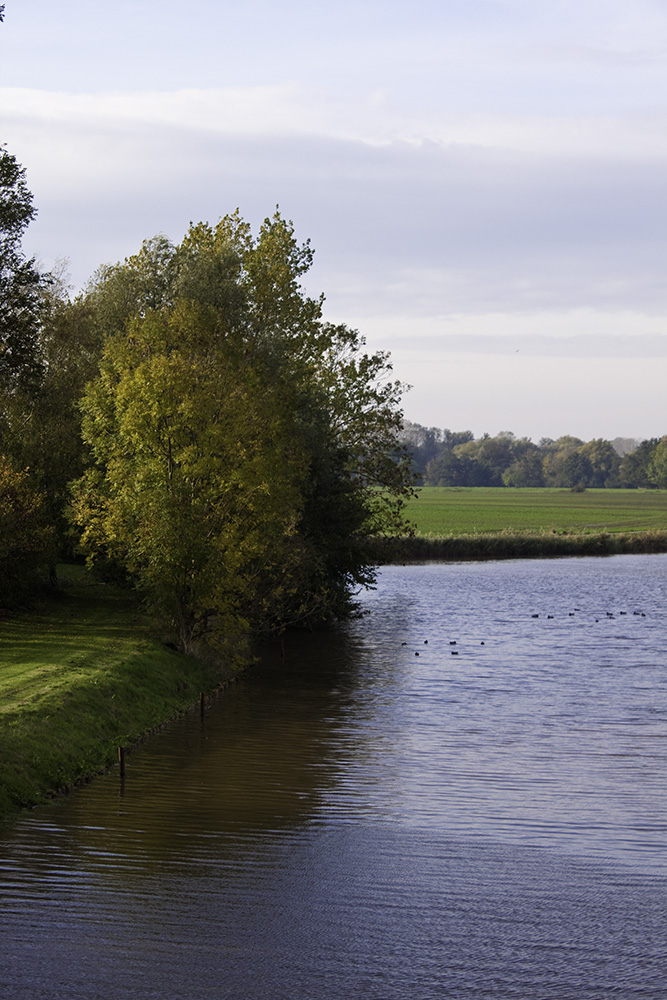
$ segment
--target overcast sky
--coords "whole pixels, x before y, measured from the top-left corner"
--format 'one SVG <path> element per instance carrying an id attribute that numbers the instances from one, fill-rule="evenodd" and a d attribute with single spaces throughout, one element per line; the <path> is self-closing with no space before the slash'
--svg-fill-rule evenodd
<path id="1" fill-rule="evenodd" d="M 420 423 L 481 434 L 510 430 L 521 436 L 650 437 L 667 434 L 667 3 L 662 0 L 343 0 L 323 5 L 315 0 L 159 0 L 60 0 L 6 0 L 5 22 L 0 28 L 0 139 L 25 167 L 39 214 L 24 244 L 47 268 L 66 257 L 75 289 L 82 286 L 100 264 L 123 259 L 158 231 L 180 241 L 190 221 L 215 221 L 237 207 L 255 228 L 278 204 L 302 240 L 310 237 L 317 256 L 306 289 L 326 296 L 326 317 L 358 327 L 372 348 L 391 351 L 396 376 L 413 387 L 405 398 L 405 416 Z"/>

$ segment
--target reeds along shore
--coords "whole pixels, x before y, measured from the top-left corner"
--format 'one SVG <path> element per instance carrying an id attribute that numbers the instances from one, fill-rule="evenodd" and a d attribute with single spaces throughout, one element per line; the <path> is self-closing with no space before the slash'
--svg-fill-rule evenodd
<path id="1" fill-rule="evenodd" d="M 550 532 L 528 533 L 509 532 L 439 537 L 431 537 L 416 535 L 374 540 L 373 551 L 377 565 L 435 560 L 453 562 L 502 559 L 549 558 L 572 556 L 605 556 L 621 554 L 647 554 L 667 552 L 667 530 L 661 531 L 621 533 L 587 533 L 575 534 Z"/>

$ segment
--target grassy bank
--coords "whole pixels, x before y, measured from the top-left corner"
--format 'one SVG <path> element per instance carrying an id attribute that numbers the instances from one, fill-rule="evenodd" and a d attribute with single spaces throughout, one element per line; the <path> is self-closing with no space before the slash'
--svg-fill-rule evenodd
<path id="1" fill-rule="evenodd" d="M 582 493 L 551 489 L 457 488 L 422 487 L 408 504 L 407 517 L 414 527 L 414 537 L 381 540 L 374 550 L 379 563 L 436 559 L 450 561 L 489 559 L 559 557 L 564 556 L 667 552 L 667 490 L 587 490 Z"/>
<path id="2" fill-rule="evenodd" d="M 66 585 L 56 598 L 27 613 L 7 617 L 0 621 L 0 818 L 6 818 L 22 806 L 30 806 L 108 767 L 117 757 L 117 747 L 128 745 L 197 701 L 201 691 L 210 691 L 232 673 L 177 653 L 163 646 L 152 634 L 131 593 L 93 582 L 81 569 L 69 566 L 64 572 Z"/>

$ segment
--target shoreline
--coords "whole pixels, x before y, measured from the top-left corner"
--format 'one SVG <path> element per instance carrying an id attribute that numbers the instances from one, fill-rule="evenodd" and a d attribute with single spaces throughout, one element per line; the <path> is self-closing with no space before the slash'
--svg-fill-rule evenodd
<path id="1" fill-rule="evenodd" d="M 379 565 L 410 562 L 439 561 L 452 562 L 573 557 L 580 556 L 607 556 L 623 554 L 655 554 L 667 552 L 667 531 L 654 531 L 617 533 L 603 532 L 589 533 L 547 532 L 494 532 L 465 535 L 435 536 L 417 535 L 378 539 L 373 542 L 373 556 Z"/>
<path id="2" fill-rule="evenodd" d="M 223 691 L 241 672 L 241 665 L 229 666 L 220 660 L 205 662 L 175 651 L 160 641 L 142 614 L 135 596 L 112 586 L 96 583 L 74 570 L 75 580 L 53 599 L 33 609 L 2 619 L 0 628 L 0 823 L 11 822 L 20 812 L 81 787 L 118 762 L 120 748 L 127 752 L 186 712 L 198 710 L 203 701 Z"/>

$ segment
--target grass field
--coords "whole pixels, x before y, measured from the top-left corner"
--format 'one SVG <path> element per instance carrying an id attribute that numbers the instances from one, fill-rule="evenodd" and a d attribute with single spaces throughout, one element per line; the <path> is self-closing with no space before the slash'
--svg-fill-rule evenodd
<path id="1" fill-rule="evenodd" d="M 419 536 L 434 537 L 487 534 L 548 532 L 586 534 L 667 531 L 667 490 L 634 490 L 590 489 L 580 493 L 557 489 L 464 488 L 422 487 L 407 506 L 407 516 Z"/>
<path id="2" fill-rule="evenodd" d="M 126 746 L 198 700 L 200 691 L 210 691 L 224 678 L 220 670 L 167 649 L 150 632 L 131 593 L 92 582 L 80 567 L 66 569 L 71 579 L 59 597 L 38 608 L 0 621 L 0 819 L 20 807 L 42 800 L 46 794 L 71 785 L 111 764 L 116 757 L 118 746 Z"/>

